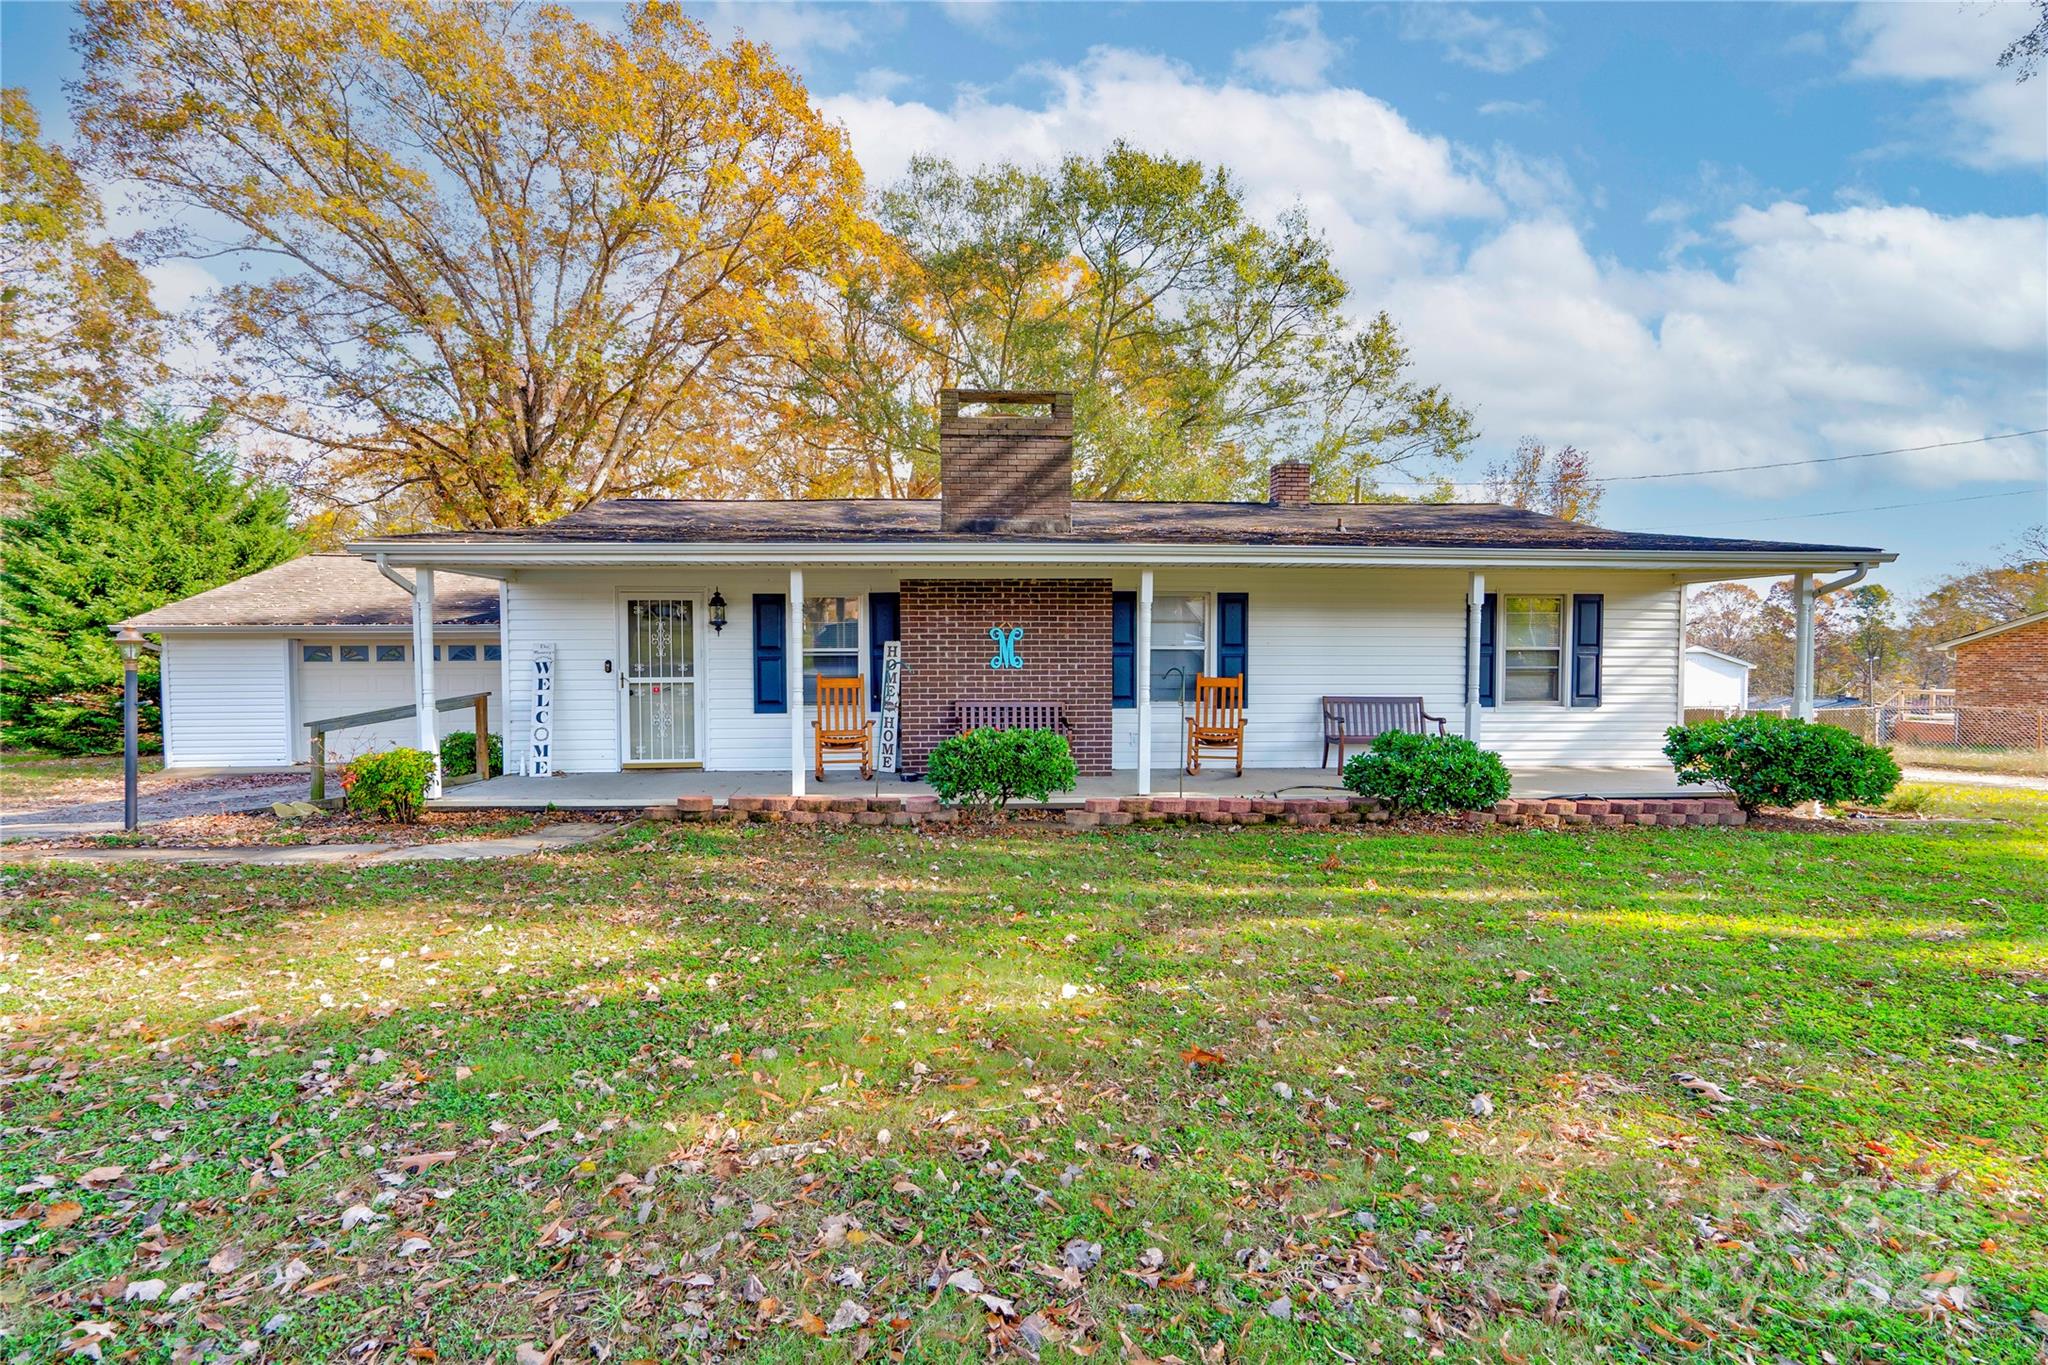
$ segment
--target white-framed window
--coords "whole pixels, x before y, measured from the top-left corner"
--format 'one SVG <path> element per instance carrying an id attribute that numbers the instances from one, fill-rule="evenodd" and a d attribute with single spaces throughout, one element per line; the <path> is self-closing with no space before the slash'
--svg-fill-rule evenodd
<path id="1" fill-rule="evenodd" d="M 1503 699 L 1508 702 L 1561 702 L 1562 662 L 1564 643 L 1564 597 L 1560 595 L 1505 595 L 1500 602 L 1504 652 Z"/>
<path id="2" fill-rule="evenodd" d="M 375 648 L 375 658 L 377 662 L 404 662 L 406 658 L 406 646 L 399 644 L 378 644 Z"/>
<path id="3" fill-rule="evenodd" d="M 339 657 L 341 662 L 368 662 L 370 658 L 370 652 L 368 644 L 341 644 L 339 648 Z"/>
<path id="4" fill-rule="evenodd" d="M 816 703 L 818 677 L 858 677 L 861 672 L 860 646 L 861 634 L 860 625 L 862 598 L 855 596 L 806 597 L 803 606 L 803 686 L 805 704 Z"/>
<path id="5" fill-rule="evenodd" d="M 1150 695 L 1154 701 L 1178 702 L 1183 697 L 1193 698 L 1196 677 L 1207 671 L 1211 612 L 1208 594 L 1159 594 L 1154 597 L 1152 614 Z"/>
<path id="6" fill-rule="evenodd" d="M 302 646 L 302 661 L 306 663 L 325 663 L 333 661 L 333 647 L 328 644 L 307 644 Z"/>
<path id="7" fill-rule="evenodd" d="M 447 647 L 447 659 L 451 662 L 476 662 L 478 655 L 478 646 L 474 644 L 452 644 Z"/>
<path id="8" fill-rule="evenodd" d="M 483 648 L 483 659 L 488 662 L 500 662 L 502 658 L 502 647 L 497 644 L 485 644 Z"/>

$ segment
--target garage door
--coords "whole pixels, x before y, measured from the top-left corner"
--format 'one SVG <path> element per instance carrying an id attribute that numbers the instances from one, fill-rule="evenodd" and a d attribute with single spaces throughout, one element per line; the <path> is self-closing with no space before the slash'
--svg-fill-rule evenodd
<path id="1" fill-rule="evenodd" d="M 300 641 L 296 647 L 298 711 L 300 722 L 410 704 L 413 699 L 413 671 L 411 642 L 364 640 Z M 437 646 L 436 691 L 441 698 L 478 692 L 490 692 L 489 725 L 494 732 L 503 726 L 496 694 L 501 677 L 498 644 L 476 641 L 444 642 Z M 328 737 L 329 758 L 340 761 L 368 752 L 413 744 L 416 723 L 409 718 L 336 732 Z M 444 735 L 473 727 L 473 712 L 466 708 L 437 714 L 437 733 Z M 296 729 L 299 759 L 309 757 L 309 734 L 301 723 Z"/>

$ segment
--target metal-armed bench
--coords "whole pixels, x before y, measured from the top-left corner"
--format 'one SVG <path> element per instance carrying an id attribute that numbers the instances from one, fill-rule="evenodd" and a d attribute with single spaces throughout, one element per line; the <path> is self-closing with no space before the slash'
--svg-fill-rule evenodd
<path id="1" fill-rule="evenodd" d="M 1322 766 L 1327 767 L 1331 746 L 1337 747 L 1340 770 L 1344 765 L 1346 747 L 1367 746 L 1382 732 L 1397 731 L 1420 735 L 1428 733 L 1427 722 L 1434 722 L 1439 735 L 1445 734 L 1445 718 L 1425 713 L 1421 696 L 1323 696 L 1322 701 L 1324 744 Z"/>
<path id="2" fill-rule="evenodd" d="M 1008 729 L 1043 729 L 1065 734 L 1070 728 L 1061 703 L 1049 701 L 1014 700 L 984 701 L 956 700 L 953 704 L 953 726 L 955 734 L 964 734 L 972 730 L 985 728 Z"/>

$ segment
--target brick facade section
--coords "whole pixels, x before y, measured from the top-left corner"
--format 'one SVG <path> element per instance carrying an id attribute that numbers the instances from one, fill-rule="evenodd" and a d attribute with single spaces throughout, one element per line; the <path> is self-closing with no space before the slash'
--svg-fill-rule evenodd
<path id="1" fill-rule="evenodd" d="M 1955 648 L 1954 686 L 1958 705 L 1969 707 L 2048 708 L 2048 620 L 2042 620 Z"/>
<path id="2" fill-rule="evenodd" d="M 1108 579 L 905 580 L 900 583 L 900 633 L 905 674 L 901 710 L 901 743 L 904 771 L 922 774 L 931 748 L 952 732 L 952 705 L 957 701 L 1047 701 L 1061 703 L 1070 729 L 1068 736 L 1081 774 L 1106 775 L 1112 771 L 1112 587 Z M 997 649 L 988 632 L 997 625 L 1024 630 L 1018 649 L 1022 670 L 995 670 L 988 666 Z"/>
<path id="3" fill-rule="evenodd" d="M 1074 432 L 1072 394 L 945 390 L 940 395 L 941 530 L 953 533 L 1071 534 Z M 1024 415 L 962 416 L 962 402 L 1027 405 L 1043 411 Z"/>

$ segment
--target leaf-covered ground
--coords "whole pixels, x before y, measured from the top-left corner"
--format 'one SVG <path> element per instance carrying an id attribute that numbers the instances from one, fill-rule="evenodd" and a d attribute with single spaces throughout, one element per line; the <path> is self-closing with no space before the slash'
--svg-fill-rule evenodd
<path id="1" fill-rule="evenodd" d="M 2000 820 L 1833 834 L 1732 829 L 1458 835 L 1191 829 L 985 835 L 642 826 L 582 853 L 521 862 L 370 869 L 6 872 L 0 1039 L 0 1357 L 311 1360 L 981 1358 L 1368 1359 L 2038 1360 L 2048 1326 L 2048 802 L 2036 794 L 1952 792 L 1922 803 Z"/>

